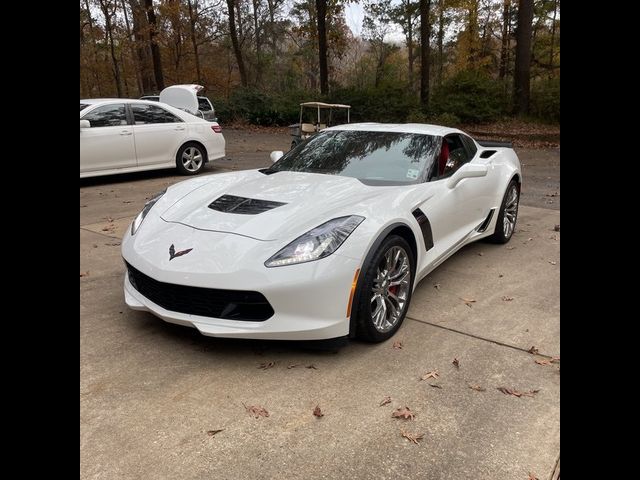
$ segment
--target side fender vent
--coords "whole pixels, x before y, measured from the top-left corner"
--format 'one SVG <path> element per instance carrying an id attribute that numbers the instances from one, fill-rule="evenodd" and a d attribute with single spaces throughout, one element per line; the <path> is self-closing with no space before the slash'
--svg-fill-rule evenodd
<path id="1" fill-rule="evenodd" d="M 481 233 L 485 231 L 488 227 L 491 221 L 495 211 L 495 207 L 491 209 L 488 215 L 484 221 L 478 226 L 476 230 Z"/>
<path id="2" fill-rule="evenodd" d="M 214 210 L 226 213 L 252 215 L 259 214 L 286 204 L 286 203 L 241 197 L 230 195 L 223 195 L 207 206 Z"/>
<path id="3" fill-rule="evenodd" d="M 429 221 L 426 215 L 418 208 L 412 212 L 414 217 L 420 226 L 424 241 L 426 251 L 430 250 L 434 246 L 431 226 Z"/>
<path id="4" fill-rule="evenodd" d="M 496 150 L 485 150 L 480 154 L 480 158 L 486 159 L 491 157 L 492 156 L 496 153 Z"/>

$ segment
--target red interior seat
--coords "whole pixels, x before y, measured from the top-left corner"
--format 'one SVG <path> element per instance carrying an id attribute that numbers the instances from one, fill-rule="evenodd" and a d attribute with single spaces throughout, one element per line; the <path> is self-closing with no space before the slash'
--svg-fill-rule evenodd
<path id="1" fill-rule="evenodd" d="M 450 154 L 448 142 L 444 138 L 443 141 L 439 158 L 438 167 L 439 165 L 438 175 L 440 176 L 443 174 Z"/>

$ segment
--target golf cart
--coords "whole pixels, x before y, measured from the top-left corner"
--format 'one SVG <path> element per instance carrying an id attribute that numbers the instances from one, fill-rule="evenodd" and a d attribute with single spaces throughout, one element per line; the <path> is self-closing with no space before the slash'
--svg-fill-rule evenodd
<path id="1" fill-rule="evenodd" d="M 291 149 L 295 148 L 300 143 L 321 130 L 335 124 L 345 123 L 345 121 L 335 122 L 333 118 L 333 109 L 339 109 L 346 110 L 346 123 L 350 122 L 350 105 L 336 104 L 330 104 L 319 102 L 305 102 L 300 104 L 300 119 L 298 124 L 289 125 L 293 139 L 292 138 Z"/>

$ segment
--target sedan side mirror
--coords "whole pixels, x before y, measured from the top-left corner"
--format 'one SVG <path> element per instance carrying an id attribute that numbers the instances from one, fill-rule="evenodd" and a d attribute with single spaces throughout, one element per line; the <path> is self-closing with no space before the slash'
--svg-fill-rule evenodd
<path id="1" fill-rule="evenodd" d="M 80 129 L 86 128 L 90 128 L 90 122 L 87 120 L 80 120 Z"/>
<path id="2" fill-rule="evenodd" d="M 272 151 L 270 155 L 270 157 L 271 161 L 275 163 L 277 161 L 284 155 L 284 152 L 282 151 Z"/>
<path id="3" fill-rule="evenodd" d="M 462 180 L 466 178 L 482 177 L 487 175 L 488 170 L 486 165 L 481 165 L 468 163 L 462 166 L 448 179 L 447 184 L 448 188 L 452 189 Z"/>

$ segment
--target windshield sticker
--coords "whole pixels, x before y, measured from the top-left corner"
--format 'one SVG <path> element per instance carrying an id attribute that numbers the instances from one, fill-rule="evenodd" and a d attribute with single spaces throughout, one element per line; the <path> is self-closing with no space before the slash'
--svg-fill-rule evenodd
<path id="1" fill-rule="evenodd" d="M 419 170 L 417 169 L 408 169 L 406 176 L 410 179 L 417 179 L 419 174 Z"/>

